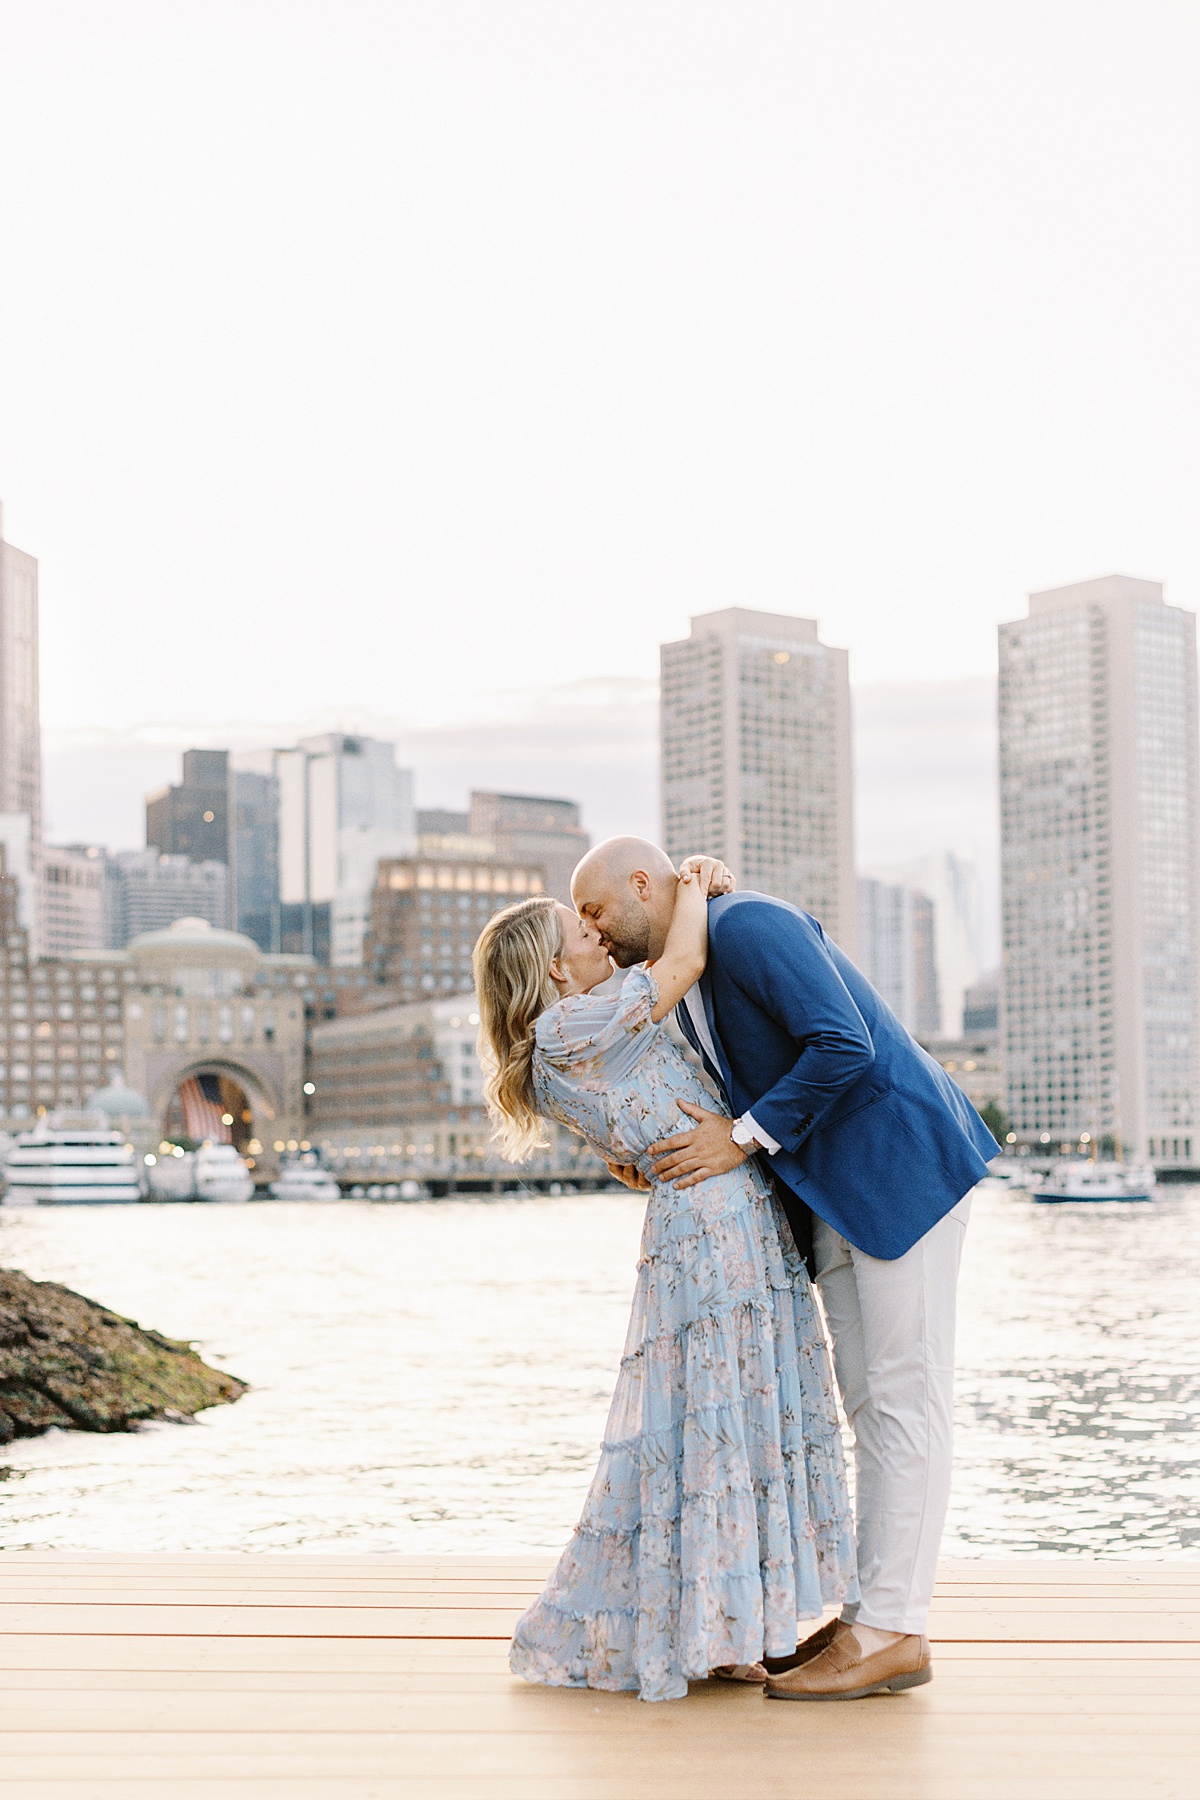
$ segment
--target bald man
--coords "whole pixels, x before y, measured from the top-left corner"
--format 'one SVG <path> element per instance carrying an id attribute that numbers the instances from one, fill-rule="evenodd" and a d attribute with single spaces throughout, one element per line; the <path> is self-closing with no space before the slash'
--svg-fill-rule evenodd
<path id="1" fill-rule="evenodd" d="M 932 1678 L 926 1626 L 950 1484 L 956 1284 L 971 1191 L 1000 1147 L 959 1088 L 912 1039 L 862 974 L 808 913 L 762 894 L 736 891 L 710 901 L 708 968 L 678 1008 L 679 1024 L 728 1101 L 732 1118 L 681 1103 L 691 1126 L 657 1146 L 656 1178 L 689 1187 L 756 1155 L 771 1174 L 800 1249 L 808 1251 L 830 1329 L 836 1374 L 855 1443 L 859 1600 L 785 1658 L 768 1660 L 768 1696 L 809 1701 L 847 1699 Z M 593 921 L 618 967 L 654 960 L 662 953 L 674 906 L 676 871 L 662 849 L 637 838 L 616 838 L 595 847 L 575 869 L 571 895 L 580 914 Z"/>

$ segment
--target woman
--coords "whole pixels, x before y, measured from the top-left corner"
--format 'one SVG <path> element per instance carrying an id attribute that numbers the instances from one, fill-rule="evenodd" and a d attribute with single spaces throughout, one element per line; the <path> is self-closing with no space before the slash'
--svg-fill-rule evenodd
<path id="1" fill-rule="evenodd" d="M 632 1316 L 597 1471 L 579 1524 L 546 1588 L 518 1623 L 510 1653 L 511 1668 L 527 1680 L 553 1685 L 637 1690 L 645 1701 L 684 1697 L 688 1682 L 714 1671 L 734 1679 L 764 1680 L 761 1658 L 794 1651 L 798 1623 L 845 1597 L 853 1582 L 853 1545 L 831 1373 L 806 1271 L 767 1184 L 753 1162 L 684 1190 L 655 1181 L 647 1147 L 679 1128 L 681 1099 L 713 1108 L 711 1093 L 660 1025 L 705 967 L 709 887 L 720 891 L 726 872 L 711 858 L 685 863 L 668 938 L 658 963 L 631 970 L 618 995 L 591 996 L 613 971 L 594 927 L 561 903 L 542 897 L 521 902 L 492 917 L 475 947 L 475 968 L 488 1105 L 507 1155 L 520 1161 L 539 1143 L 541 1118 L 555 1119 L 583 1137 L 608 1162 L 637 1165 L 651 1181 Z"/>

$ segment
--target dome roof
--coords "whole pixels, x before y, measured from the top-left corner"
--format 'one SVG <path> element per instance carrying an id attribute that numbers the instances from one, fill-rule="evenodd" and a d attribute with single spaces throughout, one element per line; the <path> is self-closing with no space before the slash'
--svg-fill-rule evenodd
<path id="1" fill-rule="evenodd" d="M 176 920 L 168 927 L 139 935 L 130 941 L 129 948 L 134 951 L 150 949 L 232 951 L 257 956 L 261 954 L 259 947 L 252 938 L 238 932 L 214 926 L 207 920 L 196 917 L 184 917 Z"/>
<path id="2" fill-rule="evenodd" d="M 101 1112 L 110 1118 L 145 1118 L 151 1116 L 151 1109 L 145 1097 L 141 1093 L 126 1086 L 120 1076 L 114 1073 L 107 1086 L 97 1090 L 88 1098 L 87 1105 L 88 1110 Z"/>

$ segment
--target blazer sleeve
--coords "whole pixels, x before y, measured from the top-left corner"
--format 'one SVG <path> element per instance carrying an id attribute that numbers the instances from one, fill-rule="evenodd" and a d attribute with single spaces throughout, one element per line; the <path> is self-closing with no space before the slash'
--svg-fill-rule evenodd
<path id="1" fill-rule="evenodd" d="M 783 908 L 748 900 L 723 912 L 710 926 L 725 978 L 730 979 L 797 1044 L 799 1053 L 792 1067 L 771 1089 L 751 1102 L 754 1120 L 786 1150 L 796 1151 L 838 1100 L 871 1066 L 875 1054 L 868 1028 L 816 930 L 803 919 Z"/>

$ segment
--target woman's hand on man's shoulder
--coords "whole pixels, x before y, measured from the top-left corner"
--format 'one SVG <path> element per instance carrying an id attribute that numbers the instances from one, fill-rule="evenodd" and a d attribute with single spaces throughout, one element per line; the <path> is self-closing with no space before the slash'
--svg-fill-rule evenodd
<path id="1" fill-rule="evenodd" d="M 737 881 L 721 859 L 700 854 L 687 856 L 680 864 L 678 872 L 680 876 L 698 876 L 707 882 L 707 897 L 711 899 L 735 890 Z"/>

